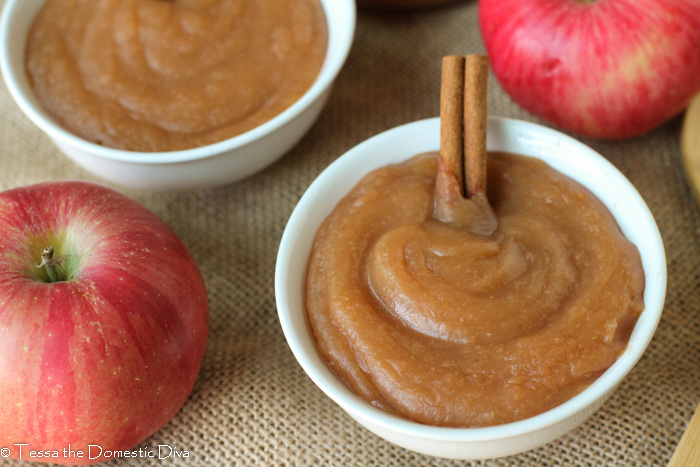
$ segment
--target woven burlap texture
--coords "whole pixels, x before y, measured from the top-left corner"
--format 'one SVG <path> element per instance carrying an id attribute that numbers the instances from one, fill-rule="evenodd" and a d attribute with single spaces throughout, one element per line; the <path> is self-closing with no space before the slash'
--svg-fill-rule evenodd
<path id="1" fill-rule="evenodd" d="M 463 1 L 440 8 L 404 13 L 359 10 L 355 43 L 320 119 L 302 141 L 279 162 L 246 180 L 220 188 L 180 192 L 157 193 L 121 189 L 160 215 L 184 242 L 200 266 L 207 286 L 211 308 L 211 323 L 206 354 L 198 380 L 186 405 L 170 423 L 141 445 L 150 449 L 162 444 L 189 451 L 189 459 L 124 459 L 111 461 L 105 465 L 280 466 L 446 466 L 450 465 L 533 466 L 543 465 L 604 466 L 665 465 L 670 458 L 700 397 L 700 328 L 697 309 L 700 302 L 700 214 L 684 178 L 679 151 L 680 117 L 643 137 L 621 142 L 582 140 L 603 154 L 631 180 L 649 205 L 661 230 L 667 253 L 669 278 L 666 306 L 659 328 L 645 355 L 604 406 L 575 431 L 534 451 L 503 459 L 477 462 L 460 462 L 422 456 L 390 444 L 358 425 L 315 386 L 296 362 L 284 338 L 276 314 L 273 277 L 277 250 L 288 216 L 311 181 L 336 158 L 363 140 L 397 125 L 438 115 L 441 56 L 484 51 L 477 23 L 477 1 Z M 4 88 L 0 91 L 0 189 L 5 189 L 55 179 L 82 179 L 105 182 L 73 164 L 22 114 Z M 490 114 L 539 121 L 514 104 L 491 76 L 488 100 Z M 2 465 L 25 465 L 6 461 Z"/>

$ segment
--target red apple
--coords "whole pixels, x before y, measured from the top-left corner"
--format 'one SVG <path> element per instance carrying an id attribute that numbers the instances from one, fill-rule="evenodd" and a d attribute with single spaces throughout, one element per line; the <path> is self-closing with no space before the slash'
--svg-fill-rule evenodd
<path id="1" fill-rule="evenodd" d="M 103 461 L 137 445 L 169 421 L 183 405 L 193 386 L 204 355 L 208 322 L 208 304 L 204 283 L 195 262 L 168 226 L 148 209 L 114 190 L 91 183 L 66 181 L 47 183 L 0 192 L 0 449 L 0 456 L 30 460 L 74 464 L 89 464 Z M 55 249 L 52 259 L 46 250 L 42 261 L 41 250 L 51 245 Z M 47 269 L 53 269 L 57 282 L 51 282 Z"/>
<path id="2" fill-rule="evenodd" d="M 637 136 L 658 126 L 683 110 L 693 95 L 700 90 L 700 0 L 479 0 L 479 23 L 493 72 L 503 88 L 513 100 L 531 113 L 571 132 L 593 137 L 615 139 Z"/>

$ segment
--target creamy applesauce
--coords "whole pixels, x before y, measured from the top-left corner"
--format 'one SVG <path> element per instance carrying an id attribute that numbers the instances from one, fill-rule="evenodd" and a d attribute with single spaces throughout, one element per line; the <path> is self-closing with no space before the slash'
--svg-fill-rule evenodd
<path id="1" fill-rule="evenodd" d="M 259 126 L 292 105 L 309 89 L 321 69 L 327 46 L 327 28 L 320 0 L 48 0 L 37 16 L 29 34 L 26 56 L 28 74 L 38 100 L 67 130 L 96 143 L 116 148 L 140 151 L 169 151 L 196 147 L 224 140 Z"/>
<path id="2" fill-rule="evenodd" d="M 365 176 L 324 221 L 315 238 L 307 273 L 307 311 L 319 350 L 337 376 L 358 395 L 382 409 L 425 424 L 467 427 L 486 426 L 525 419 L 559 405 L 587 387 L 613 363 L 623 351 L 643 307 L 644 276 L 638 251 L 623 235 L 610 212 L 591 192 L 536 159 L 490 152 L 488 166 L 488 197 L 499 224 L 492 235 L 480 235 L 433 220 L 437 154 L 420 155 L 402 164 L 384 167 Z"/>

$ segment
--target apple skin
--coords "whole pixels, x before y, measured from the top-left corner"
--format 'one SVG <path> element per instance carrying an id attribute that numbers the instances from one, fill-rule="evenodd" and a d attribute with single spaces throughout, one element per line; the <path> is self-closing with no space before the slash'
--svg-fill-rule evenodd
<path id="1" fill-rule="evenodd" d="M 130 450 L 168 422 L 183 405 L 193 386 L 204 355 L 208 324 L 208 301 L 201 273 L 181 242 L 162 220 L 137 202 L 109 188 L 86 182 L 58 181 L 0 192 L 0 447 L 11 447 L 12 458 L 18 458 L 18 443 L 25 443 L 21 459 L 70 464 L 94 464 L 114 456 L 88 459 L 88 445 L 98 445 L 105 451 Z M 38 249 L 54 244 L 62 273 L 72 275 L 67 281 L 48 283 L 45 271 L 36 267 L 41 261 Z M 28 450 L 61 451 L 69 446 L 72 451 L 83 450 L 85 458 L 69 456 L 56 459 L 30 458 Z"/>
<path id="2" fill-rule="evenodd" d="M 595 138 L 618 139 L 634 137 L 650 131 L 682 111 L 694 94 L 700 90 L 700 0 L 479 0 L 479 24 L 494 75 L 513 100 L 529 112 L 570 132 Z"/>

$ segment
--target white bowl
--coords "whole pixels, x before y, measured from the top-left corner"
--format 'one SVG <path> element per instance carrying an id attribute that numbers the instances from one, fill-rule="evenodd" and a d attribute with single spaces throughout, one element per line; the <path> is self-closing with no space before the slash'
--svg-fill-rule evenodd
<path id="1" fill-rule="evenodd" d="M 608 161 L 589 147 L 561 133 L 535 124 L 505 118 L 489 118 L 487 149 L 536 157 L 585 186 L 601 199 L 613 214 L 626 237 L 636 245 L 640 251 L 646 282 L 644 295 L 645 307 L 635 327 L 626 350 L 614 364 L 588 388 L 570 400 L 542 414 L 517 422 L 482 428 L 448 428 L 423 425 L 386 413 L 361 399 L 339 381 L 326 365 L 316 348 L 305 310 L 305 284 L 307 263 L 316 231 L 341 198 L 368 172 L 379 167 L 403 161 L 416 154 L 439 149 L 439 118 L 404 125 L 376 136 L 352 149 L 329 166 L 310 186 L 291 215 L 281 241 L 276 264 L 275 290 L 279 317 L 288 343 L 300 364 L 315 384 L 359 423 L 386 440 L 408 449 L 433 456 L 464 459 L 481 459 L 508 456 L 538 447 L 567 433 L 586 419 L 601 405 L 640 358 L 651 339 L 661 315 L 666 291 L 666 261 L 661 237 L 650 211 L 631 183 Z"/>
<path id="2" fill-rule="evenodd" d="M 351 46 L 354 34 L 356 17 L 354 0 L 321 0 L 328 23 L 329 40 L 327 53 L 320 73 L 310 89 L 293 105 L 269 121 L 243 134 L 214 144 L 187 150 L 167 152 L 137 152 L 114 149 L 95 144 L 66 131 L 43 109 L 36 99 L 27 78 L 25 63 L 25 51 L 28 33 L 32 20 L 46 0 L 7 0 L 0 19 L 0 67 L 11 95 L 27 117 L 50 137 L 59 149 L 84 168 L 112 182 L 125 186 L 142 189 L 178 189 L 208 187 L 226 184 L 250 175 L 275 161 L 295 145 L 313 124 L 326 102 L 334 80 L 344 63 Z"/>

